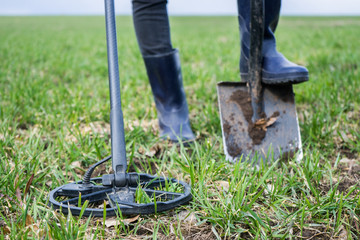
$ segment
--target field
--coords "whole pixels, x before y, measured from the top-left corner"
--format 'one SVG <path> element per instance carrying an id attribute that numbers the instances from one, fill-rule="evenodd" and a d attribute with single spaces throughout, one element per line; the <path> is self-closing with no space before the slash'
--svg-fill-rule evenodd
<path id="1" fill-rule="evenodd" d="M 217 102 L 216 83 L 220 81 L 238 81 L 239 37 L 236 17 L 171 17 L 173 45 L 180 49 L 185 89 L 189 105 L 192 125 L 198 140 L 189 147 L 173 145 L 158 138 L 156 111 L 130 17 L 118 17 L 118 37 L 123 111 L 125 119 L 127 150 L 130 161 L 128 170 L 174 177 L 191 183 L 193 198 L 191 203 L 175 210 L 150 216 L 121 217 L 110 219 L 65 216 L 47 207 L 47 197 L 51 189 L 81 178 L 87 168 L 110 154 L 109 125 L 109 102 L 104 17 L 0 17 L 0 176 L 0 239 L 142 239 L 146 238 L 175 239 L 360 239 L 360 82 L 359 49 L 360 17 L 338 18 L 281 18 L 277 34 L 278 49 L 292 61 L 306 66 L 310 72 L 310 82 L 294 87 L 304 149 L 304 158 L 300 164 L 292 160 L 254 169 L 247 163 L 231 164 L 225 160 Z M 101 175 L 110 171 L 109 164 L 96 173 Z"/>

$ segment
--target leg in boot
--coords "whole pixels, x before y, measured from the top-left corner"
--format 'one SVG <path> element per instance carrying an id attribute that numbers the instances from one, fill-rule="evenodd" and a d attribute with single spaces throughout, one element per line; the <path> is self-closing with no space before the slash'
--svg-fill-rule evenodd
<path id="1" fill-rule="evenodd" d="M 262 82 L 266 84 L 294 84 L 303 82 L 308 80 L 308 70 L 304 67 L 295 64 L 286 59 L 283 55 L 276 50 L 276 42 L 274 34 L 279 19 L 281 0 L 265 0 L 265 26 L 264 30 L 263 53 Z M 250 35 L 249 29 L 250 21 L 250 0 L 238 0 L 239 23 L 241 36 L 241 47 L 240 68 L 241 78 L 246 81 L 248 81 L 248 61 L 249 57 Z"/>
<path id="2" fill-rule="evenodd" d="M 173 51 L 165 54 L 150 56 L 144 56 L 144 60 L 154 97 L 157 110 L 161 134 L 164 138 L 168 138 L 176 143 L 179 139 L 183 141 L 192 140 L 195 138 L 190 126 L 188 112 L 188 107 L 182 83 L 182 79 L 179 56 L 177 49 Z"/>
<path id="3" fill-rule="evenodd" d="M 158 115 L 161 137 L 170 139 L 175 142 L 179 140 L 183 141 L 192 140 L 195 138 L 190 126 L 188 114 L 188 107 L 185 94 L 182 83 L 181 69 L 178 51 L 173 49 L 171 44 L 169 23 L 166 6 L 167 0 L 133 0 L 133 17 L 136 34 L 139 45 L 144 61 L 154 97 Z"/>

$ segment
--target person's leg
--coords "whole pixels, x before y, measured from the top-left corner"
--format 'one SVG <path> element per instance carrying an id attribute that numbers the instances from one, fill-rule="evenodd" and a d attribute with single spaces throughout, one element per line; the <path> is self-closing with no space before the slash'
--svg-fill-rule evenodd
<path id="1" fill-rule="evenodd" d="M 178 50 L 172 48 L 170 33 L 169 21 L 167 11 L 167 0 L 132 0 L 133 10 L 133 21 L 140 50 L 143 57 L 148 76 L 154 97 L 158 115 L 160 130 L 160 135 L 173 141 L 183 140 L 181 141 L 191 140 L 195 138 L 190 126 L 188 114 L 188 107 L 184 90 L 182 83 L 181 67 Z"/>
<path id="2" fill-rule="evenodd" d="M 268 84 L 289 84 L 300 83 L 308 80 L 308 70 L 304 67 L 295 64 L 289 61 L 280 53 L 276 49 L 276 42 L 274 34 L 279 18 L 281 4 L 281 0 L 265 0 L 265 22 L 263 48 L 263 59 L 262 82 Z M 238 0 L 238 9 L 239 17 L 238 15 L 240 29 L 241 41 L 240 73 L 243 80 L 248 81 L 248 64 L 250 40 L 250 0 Z"/>
<path id="3" fill-rule="evenodd" d="M 132 3 L 133 15 L 133 19 L 136 35 L 140 50 L 143 56 L 148 56 L 168 53 L 173 50 L 170 35 L 170 29 L 167 11 L 167 0 L 133 0 Z"/>

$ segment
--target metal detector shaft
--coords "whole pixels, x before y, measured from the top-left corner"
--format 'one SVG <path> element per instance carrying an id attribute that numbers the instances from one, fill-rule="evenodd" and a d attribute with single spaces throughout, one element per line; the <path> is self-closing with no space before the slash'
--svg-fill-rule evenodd
<path id="1" fill-rule="evenodd" d="M 112 166 L 115 174 L 115 186 L 123 185 L 121 182 L 125 181 L 125 176 L 127 168 L 126 148 L 124 130 L 123 115 L 121 105 L 120 84 L 119 73 L 117 45 L 116 26 L 114 6 L 114 0 L 105 0 L 105 9 L 106 29 L 107 43 L 108 65 L 109 83 L 110 95 L 111 111 L 110 115 L 111 133 Z"/>
<path id="2" fill-rule="evenodd" d="M 264 111 L 263 103 L 261 78 L 262 70 L 262 49 L 264 29 L 264 0 L 251 0 L 251 8 L 250 31 L 250 46 L 249 69 L 250 79 L 249 84 L 252 103 L 253 113 L 252 121 L 255 122 L 260 119 Z"/>

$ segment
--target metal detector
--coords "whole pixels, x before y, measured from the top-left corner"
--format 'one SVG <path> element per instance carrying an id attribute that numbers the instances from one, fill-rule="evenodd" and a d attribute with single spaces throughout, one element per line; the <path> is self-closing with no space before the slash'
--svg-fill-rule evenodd
<path id="1" fill-rule="evenodd" d="M 62 213 L 75 215 L 100 217 L 107 216 L 141 214 L 150 214 L 164 211 L 172 209 L 190 201 L 192 199 L 190 186 L 184 182 L 175 179 L 171 179 L 139 173 L 127 173 L 127 167 L 126 146 L 125 142 L 123 116 L 121 105 L 120 87 L 118 61 L 115 13 L 114 8 L 114 0 L 105 0 L 106 35 L 107 39 L 108 67 L 111 110 L 110 118 L 111 132 L 111 147 L 112 155 L 91 166 L 84 176 L 82 181 L 66 184 L 51 191 L 49 197 L 49 205 L 55 209 L 59 209 Z M 111 159 L 113 174 L 105 175 L 98 178 L 90 178 L 96 167 Z M 146 194 L 151 201 L 147 203 L 136 202 L 136 193 Z"/>

